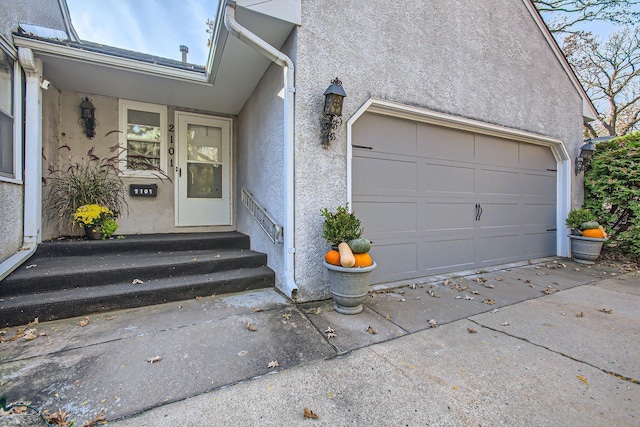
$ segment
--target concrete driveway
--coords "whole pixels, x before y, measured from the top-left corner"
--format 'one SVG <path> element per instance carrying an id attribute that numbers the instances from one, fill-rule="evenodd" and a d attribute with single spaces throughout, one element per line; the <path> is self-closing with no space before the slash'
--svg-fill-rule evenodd
<path id="1" fill-rule="evenodd" d="M 472 271 L 399 284 L 393 289 L 373 289 L 362 314 L 347 317 L 331 310 L 331 301 L 293 306 L 273 290 L 250 292 L 96 315 L 83 327 L 79 318 L 34 325 L 41 337 L 28 341 L 21 339 L 0 344 L 0 386 L 10 402 L 24 399 L 45 410 L 65 409 L 80 426 L 103 409 L 110 426 L 234 426 L 345 425 L 416 426 L 513 425 L 640 426 L 640 272 L 618 265 L 586 267 L 564 259 L 548 259 L 526 264 L 504 266 L 488 271 Z M 316 414 L 319 419 L 304 418 L 304 407 Z M 10 417 L 0 417 L 0 425 L 6 425 Z M 15 328 L 5 332 L 5 339 L 15 333 Z"/>

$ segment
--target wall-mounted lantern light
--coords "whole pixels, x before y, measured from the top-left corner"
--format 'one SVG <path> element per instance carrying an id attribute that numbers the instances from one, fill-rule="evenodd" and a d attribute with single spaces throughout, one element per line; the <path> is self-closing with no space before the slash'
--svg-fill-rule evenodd
<path id="1" fill-rule="evenodd" d="M 88 139 L 92 139 L 95 135 L 95 129 L 98 124 L 97 120 L 95 118 L 95 107 L 86 96 L 80 105 L 81 112 L 81 116 L 79 120 L 79 125 L 83 126 L 85 134 Z"/>
<path id="2" fill-rule="evenodd" d="M 347 96 L 346 93 L 342 87 L 342 82 L 336 77 L 324 93 L 325 99 L 323 113 L 321 121 L 321 143 L 324 149 L 329 147 L 331 141 L 335 139 L 335 135 L 333 131 L 342 124 L 341 114 L 342 115 L 343 98 Z"/>
<path id="3" fill-rule="evenodd" d="M 577 175 L 581 172 L 585 170 L 590 161 L 594 154 L 596 149 L 595 145 L 590 138 L 585 145 L 583 145 L 580 150 L 580 154 L 575 160 L 575 174 Z"/>

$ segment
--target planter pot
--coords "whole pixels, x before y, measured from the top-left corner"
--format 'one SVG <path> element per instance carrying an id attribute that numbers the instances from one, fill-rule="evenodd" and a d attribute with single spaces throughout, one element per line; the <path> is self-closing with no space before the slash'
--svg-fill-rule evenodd
<path id="1" fill-rule="evenodd" d="M 370 274 L 377 266 L 375 262 L 370 267 L 354 268 L 346 268 L 329 264 L 325 261 L 322 262 L 328 270 L 330 290 L 334 303 L 334 308 L 336 312 L 343 314 L 355 314 L 360 313 L 363 309 L 362 305 L 369 291 Z"/>
<path id="2" fill-rule="evenodd" d="M 86 237 L 90 240 L 98 240 L 102 239 L 102 233 L 100 229 L 101 228 L 96 228 L 89 226 L 85 227 L 84 228 Z"/>
<path id="3" fill-rule="evenodd" d="M 607 238 L 592 238 L 575 235 L 569 235 L 571 242 L 571 254 L 575 262 L 586 264 L 594 264 L 595 260 L 599 257 L 602 247 Z"/>

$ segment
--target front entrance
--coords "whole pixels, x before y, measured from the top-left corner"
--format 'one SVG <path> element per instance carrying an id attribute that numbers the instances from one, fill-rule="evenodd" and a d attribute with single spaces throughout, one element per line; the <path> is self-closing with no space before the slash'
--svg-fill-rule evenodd
<path id="1" fill-rule="evenodd" d="M 176 113 L 177 142 L 176 165 L 176 226 L 199 226 L 232 225 L 231 207 L 231 152 L 230 148 L 231 132 L 231 120 L 190 113 Z"/>

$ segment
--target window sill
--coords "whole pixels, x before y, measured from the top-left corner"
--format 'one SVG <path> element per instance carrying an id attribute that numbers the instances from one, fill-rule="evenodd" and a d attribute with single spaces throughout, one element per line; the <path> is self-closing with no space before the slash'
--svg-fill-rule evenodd
<path id="1" fill-rule="evenodd" d="M 19 185 L 23 185 L 24 183 L 22 179 L 13 178 L 5 176 L 0 175 L 0 182 L 12 183 L 13 184 Z"/>

